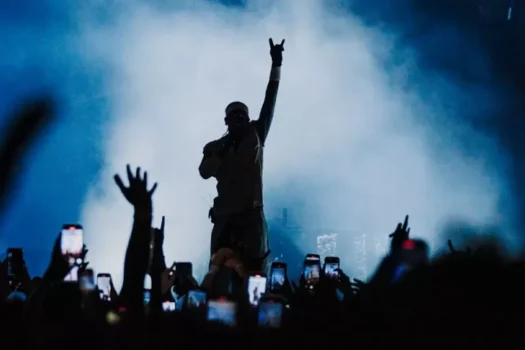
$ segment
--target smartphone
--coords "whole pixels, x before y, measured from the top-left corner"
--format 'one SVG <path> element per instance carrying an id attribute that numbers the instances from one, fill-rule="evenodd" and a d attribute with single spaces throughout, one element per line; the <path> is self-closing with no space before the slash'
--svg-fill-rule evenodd
<path id="1" fill-rule="evenodd" d="M 286 263 L 280 262 L 274 262 L 271 264 L 270 275 L 269 290 L 273 293 L 278 293 L 282 291 L 284 287 L 286 281 L 287 275 L 287 267 Z"/>
<path id="2" fill-rule="evenodd" d="M 144 305 L 148 305 L 150 303 L 151 299 L 152 280 L 150 275 L 148 274 L 145 275 L 144 284 L 144 288 L 143 297 Z"/>
<path id="3" fill-rule="evenodd" d="M 172 278 L 176 270 L 176 262 L 173 262 L 173 263 L 169 269 L 169 278 Z"/>
<path id="4" fill-rule="evenodd" d="M 192 310 L 196 310 L 205 308 L 206 304 L 207 297 L 207 293 L 205 291 L 199 290 L 190 290 L 187 295 L 187 308 Z"/>
<path id="5" fill-rule="evenodd" d="M 417 240 L 409 240 L 411 239 L 403 241 L 400 253 L 399 265 L 396 268 L 393 275 L 392 283 L 396 283 L 412 269 L 416 266 L 428 262 L 429 257 L 428 246 L 424 241 L 416 239 Z"/>
<path id="6" fill-rule="evenodd" d="M 318 254 L 307 254 L 305 258 L 305 261 L 313 262 L 317 262 L 320 263 L 320 255 Z"/>
<path id="7" fill-rule="evenodd" d="M 235 327 L 237 323 L 236 317 L 237 311 L 237 305 L 235 302 L 225 299 L 209 300 L 208 303 L 207 320 L 212 321 L 219 322 L 232 327 Z"/>
<path id="8" fill-rule="evenodd" d="M 7 248 L 7 278 L 10 289 L 14 290 L 18 288 L 19 282 L 17 281 L 15 273 L 16 269 L 15 265 L 22 266 L 24 262 L 23 257 L 23 248 Z"/>
<path id="9" fill-rule="evenodd" d="M 14 277 L 15 273 L 15 268 L 13 267 L 17 264 L 23 264 L 23 249 L 21 248 L 8 248 L 7 251 L 7 256 L 8 272 L 7 270 L 8 277 Z"/>
<path id="10" fill-rule="evenodd" d="M 318 285 L 320 280 L 321 270 L 320 256 L 317 254 L 308 254 L 305 259 L 303 266 L 303 276 L 306 288 L 312 290 Z"/>
<path id="11" fill-rule="evenodd" d="M 83 229 L 81 225 L 75 224 L 64 224 L 62 228 L 61 235 L 61 241 L 60 246 L 62 255 L 66 258 L 70 266 L 79 265 L 82 263 L 81 256 L 82 258 L 83 244 Z"/>
<path id="12" fill-rule="evenodd" d="M 78 282 L 79 278 L 78 274 L 79 268 L 79 266 L 77 265 L 70 267 L 70 270 L 63 280 L 66 282 Z"/>
<path id="13" fill-rule="evenodd" d="M 264 300 L 259 303 L 258 312 L 258 326 L 266 328 L 281 328 L 283 314 L 284 306 L 281 302 L 270 300 Z"/>
<path id="14" fill-rule="evenodd" d="M 81 291 L 88 292 L 95 290 L 95 286 L 94 271 L 91 269 L 86 269 L 81 275 L 79 279 L 79 287 Z"/>
<path id="15" fill-rule="evenodd" d="M 340 259 L 337 257 L 326 257 L 324 261 L 324 275 L 326 278 L 334 280 L 339 278 Z"/>
<path id="16" fill-rule="evenodd" d="M 174 312 L 176 309 L 176 303 L 173 301 L 171 301 L 167 300 L 169 301 L 164 301 L 162 304 L 162 308 L 164 312 Z"/>
<path id="17" fill-rule="evenodd" d="M 175 267 L 176 275 L 177 279 L 185 279 L 189 277 L 193 276 L 192 262 L 178 262 L 180 263 L 175 263 Z"/>
<path id="18" fill-rule="evenodd" d="M 257 306 L 259 301 L 263 295 L 266 291 L 267 277 L 260 273 L 255 273 L 249 276 L 248 283 L 248 291 L 249 301 L 252 306 Z"/>
<path id="19" fill-rule="evenodd" d="M 100 299 L 103 301 L 111 301 L 111 275 L 108 273 L 99 273 L 97 276 L 97 286 L 99 293 Z"/>

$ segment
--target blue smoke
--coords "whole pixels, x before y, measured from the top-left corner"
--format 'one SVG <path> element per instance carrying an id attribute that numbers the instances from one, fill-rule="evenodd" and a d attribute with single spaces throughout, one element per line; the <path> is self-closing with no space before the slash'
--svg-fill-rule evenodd
<path id="1" fill-rule="evenodd" d="M 18 190 L 2 220 L 0 230 L 0 252 L 9 247 L 21 246 L 25 248 L 27 262 L 32 273 L 40 274 L 47 263 L 48 253 L 63 222 L 78 222 L 84 198 L 89 188 L 98 178 L 103 159 L 102 141 L 104 126 L 110 117 L 109 102 L 101 95 L 104 73 L 86 62 L 81 49 L 74 44 L 80 31 L 77 21 L 79 9 L 71 4 L 56 0 L 13 0 L 3 2 L 0 11 L 0 44 L 4 49 L 0 59 L 0 111 L 1 119 L 8 115 L 13 103 L 27 96 L 44 91 L 52 91 L 61 103 L 59 121 L 34 148 L 25 162 L 25 173 Z M 492 136 L 486 126 L 491 117 L 503 112 L 504 92 L 497 92 L 491 84 L 490 68 L 482 52 L 481 44 L 472 39 L 472 34 L 460 27 L 411 5 L 409 1 L 388 2 L 376 1 L 343 1 L 333 8 L 344 16 L 346 10 L 351 9 L 368 25 L 385 27 L 386 31 L 402 33 L 391 46 L 398 54 L 384 64 L 395 72 L 398 65 L 396 59 L 401 62 L 410 54 L 417 53 L 419 71 L 411 72 L 405 84 L 429 99 L 437 98 L 435 92 L 439 91 L 439 104 L 448 118 L 453 110 L 458 111 L 457 118 L 468 120 L 474 128 L 484 128 L 488 138 Z M 469 156 L 483 157 L 465 141 L 456 146 Z M 109 20 L 103 5 L 90 12 L 101 22 Z M 273 193 L 268 197 L 275 208 L 286 202 L 279 194 Z M 437 115 L 428 119 L 428 123 L 444 124 L 451 123 Z M 222 0 L 229 6 L 243 7 L 244 1 Z M 502 204 L 502 210 L 514 210 L 513 204 Z M 172 6 L 168 1 L 159 1 L 159 6 Z M 435 139 L 435 143 L 451 141 Z"/>
<path id="2" fill-rule="evenodd" d="M 90 184 L 95 180 L 101 165 L 102 156 L 100 142 L 102 126 L 109 115 L 105 100 L 93 98 L 98 92 L 101 73 L 88 68 L 71 40 L 76 34 L 76 24 L 70 20 L 67 8 L 62 7 L 60 1 L 6 1 L 0 9 L 0 36 L 3 49 L 0 59 L 0 111 L 3 126 L 13 104 L 31 95 L 53 92 L 59 103 L 59 120 L 34 147 L 24 163 L 24 174 L 1 223 L 0 252 L 9 247 L 23 247 L 26 252 L 26 260 L 31 272 L 40 274 L 47 265 L 50 250 L 62 224 L 77 221 L 85 194 Z"/>

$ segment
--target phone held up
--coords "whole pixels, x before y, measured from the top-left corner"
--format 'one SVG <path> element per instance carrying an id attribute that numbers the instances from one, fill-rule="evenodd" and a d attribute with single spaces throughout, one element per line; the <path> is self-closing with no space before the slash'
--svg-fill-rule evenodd
<path id="1" fill-rule="evenodd" d="M 164 300 L 162 304 L 164 312 L 171 312 L 184 310 L 192 312 L 199 314 L 205 313 L 207 304 L 207 294 L 205 291 L 196 289 L 194 290 L 190 290 L 185 297 L 181 306 L 177 307 L 178 303 L 172 298 Z"/>
<path id="2" fill-rule="evenodd" d="M 427 244 L 424 241 L 416 239 L 405 240 L 402 244 L 401 251 L 399 255 L 399 263 L 396 268 L 392 281 L 392 283 L 396 283 L 404 277 L 407 272 L 411 270 L 415 267 L 419 265 L 427 263 L 429 258 L 429 253 Z"/>
<path id="3" fill-rule="evenodd" d="M 207 321 L 218 322 L 231 327 L 235 327 L 237 323 L 237 304 L 233 301 L 231 301 L 226 298 L 220 298 L 208 301 L 207 316 Z"/>
<path id="4" fill-rule="evenodd" d="M 170 274 L 172 277 L 174 272 L 174 279 L 173 284 L 175 293 L 179 295 L 186 295 L 189 290 L 194 287 L 192 283 L 193 271 L 192 262 L 178 262 L 173 264 L 174 268 L 171 269 Z"/>
<path id="5" fill-rule="evenodd" d="M 174 263 L 174 267 L 176 276 L 176 279 L 182 280 L 186 280 L 188 278 L 193 276 L 193 272 L 192 263 L 190 262 L 177 262 L 179 263 Z"/>
<path id="6" fill-rule="evenodd" d="M 174 275 L 176 270 L 176 262 L 173 262 L 173 263 L 169 269 L 169 276 L 170 280 Z"/>
<path id="7" fill-rule="evenodd" d="M 280 262 L 272 262 L 270 272 L 269 291 L 272 293 L 279 293 L 283 292 L 287 278 L 287 267 L 286 263 Z"/>
<path id="8" fill-rule="evenodd" d="M 321 267 L 320 256 L 317 254 L 307 254 L 304 261 L 303 266 L 303 273 L 304 285 L 306 289 L 313 290 L 317 287 L 320 281 L 321 271 Z"/>
<path id="9" fill-rule="evenodd" d="M 9 287 L 11 291 L 19 290 L 21 288 L 21 284 L 16 275 L 17 267 L 21 267 L 24 265 L 23 252 L 23 248 L 7 248 L 7 278 Z"/>
<path id="10" fill-rule="evenodd" d="M 266 290 L 267 279 L 265 275 L 261 273 L 253 273 L 249 276 L 248 283 L 248 291 L 249 301 L 252 306 L 257 306 L 263 295 L 265 294 Z"/>
<path id="11" fill-rule="evenodd" d="M 196 311 L 200 311 L 205 310 L 206 306 L 207 298 L 207 294 L 205 291 L 201 290 L 190 290 L 187 295 L 186 304 L 187 309 L 189 310 Z"/>
<path id="12" fill-rule="evenodd" d="M 99 273 L 97 276 L 97 287 L 99 294 L 100 300 L 107 302 L 111 301 L 111 275 L 108 273 Z"/>
<path id="13" fill-rule="evenodd" d="M 84 246 L 83 237 L 83 229 L 81 225 L 77 224 L 64 224 L 61 231 L 60 248 L 62 256 L 66 259 L 70 267 L 70 271 L 64 280 L 72 282 L 78 282 L 78 270 L 83 261 L 82 262 L 83 244 Z"/>
<path id="14" fill-rule="evenodd" d="M 79 287 L 81 291 L 86 292 L 90 292 L 94 291 L 96 286 L 95 284 L 94 271 L 91 269 L 86 269 L 81 275 L 79 279 Z"/>
<path id="15" fill-rule="evenodd" d="M 270 298 L 263 298 L 260 302 L 258 306 L 257 323 L 259 327 L 264 328 L 281 328 L 283 321 L 284 308 L 284 304 L 281 300 Z"/>
<path id="16" fill-rule="evenodd" d="M 166 300 L 162 302 L 162 308 L 164 312 L 172 312 L 176 311 L 176 305 L 175 301 L 170 300 Z"/>
<path id="17" fill-rule="evenodd" d="M 329 279 L 330 280 L 335 280 L 339 279 L 340 258 L 336 257 L 326 257 L 324 261 L 324 270 L 323 270 L 325 278 Z"/>

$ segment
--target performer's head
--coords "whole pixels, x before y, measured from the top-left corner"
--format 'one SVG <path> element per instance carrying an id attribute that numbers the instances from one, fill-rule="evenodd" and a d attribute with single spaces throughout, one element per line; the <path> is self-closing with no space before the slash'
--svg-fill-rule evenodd
<path id="1" fill-rule="evenodd" d="M 232 102 L 226 107 L 225 114 L 225 123 L 228 128 L 228 132 L 234 136 L 238 135 L 243 132 L 245 128 L 249 125 L 250 118 L 249 117 L 249 109 L 244 103 L 240 102 Z"/>

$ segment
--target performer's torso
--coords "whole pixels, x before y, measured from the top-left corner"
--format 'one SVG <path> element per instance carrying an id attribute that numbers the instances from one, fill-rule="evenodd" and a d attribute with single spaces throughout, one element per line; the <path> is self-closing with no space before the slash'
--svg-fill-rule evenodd
<path id="1" fill-rule="evenodd" d="M 244 136 L 235 147 L 230 147 L 225 157 L 222 165 L 216 175 L 218 197 L 216 201 L 215 210 L 218 215 L 225 214 L 232 214 L 245 212 L 253 208 L 262 206 L 262 181 L 263 159 L 263 147 L 255 127 L 252 123 Z"/>

